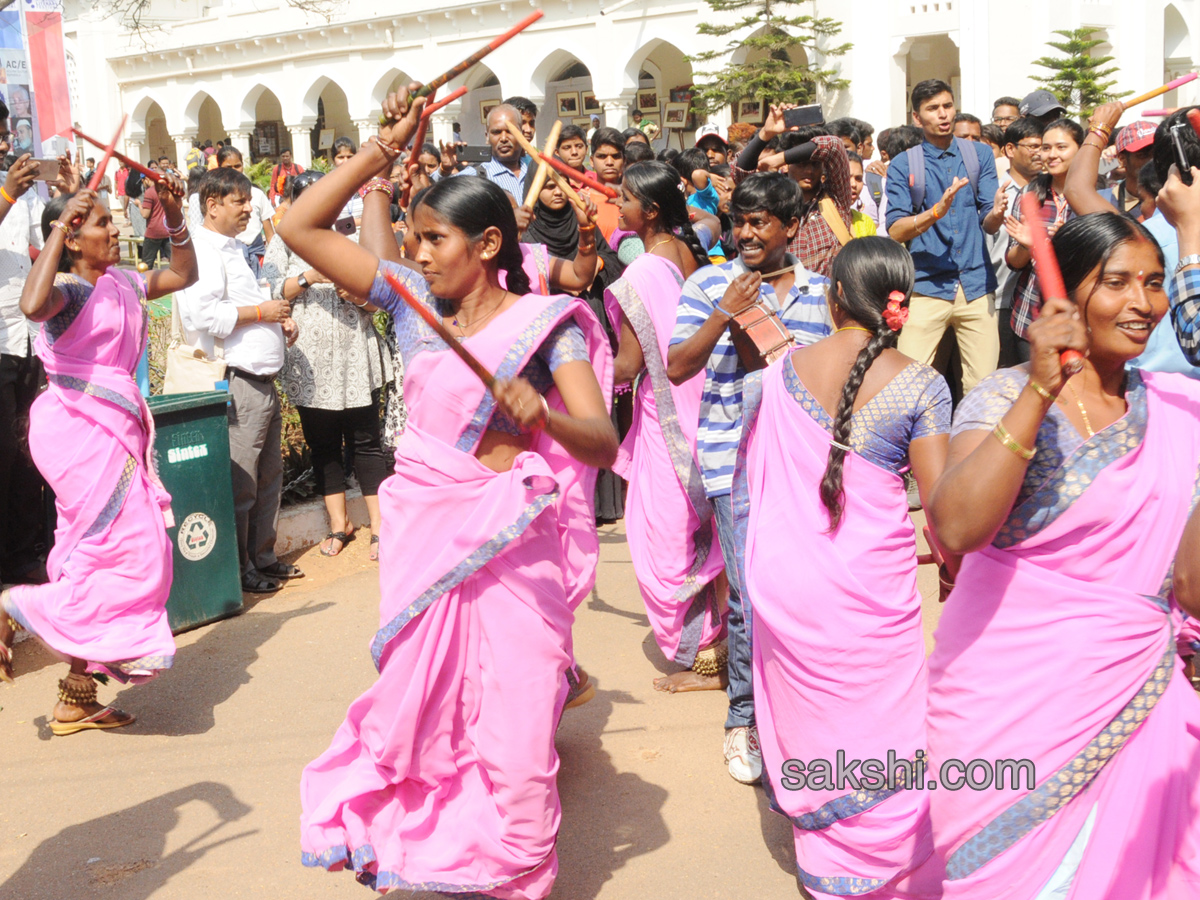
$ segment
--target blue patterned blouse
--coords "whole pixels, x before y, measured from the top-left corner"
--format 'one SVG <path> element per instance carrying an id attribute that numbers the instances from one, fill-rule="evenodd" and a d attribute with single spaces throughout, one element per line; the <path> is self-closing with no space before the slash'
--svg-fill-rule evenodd
<path id="1" fill-rule="evenodd" d="M 911 442 L 920 438 L 949 433 L 951 424 L 951 396 L 945 379 L 931 367 L 913 361 L 851 417 L 850 445 L 856 453 L 876 465 L 899 475 L 909 469 L 908 447 Z M 789 360 L 784 365 L 784 382 L 789 393 L 812 418 L 832 435 L 834 420 L 808 391 Z"/>
<path id="2" fill-rule="evenodd" d="M 574 319 L 566 319 L 550 332 L 520 373 L 540 394 L 545 394 L 554 386 L 553 373 L 566 362 L 590 360 L 585 335 Z M 399 299 L 384 279 L 377 274 L 369 299 L 371 303 L 384 309 L 393 316 L 396 342 L 406 369 L 415 355 L 420 352 L 447 352 L 449 348 L 406 303 Z M 415 297 L 446 320 L 455 314 L 447 301 L 433 296 L 423 276 L 413 269 L 384 262 L 390 273 L 402 281 Z M 510 434 L 522 434 L 521 428 L 498 408 L 488 424 L 488 429 Z"/>

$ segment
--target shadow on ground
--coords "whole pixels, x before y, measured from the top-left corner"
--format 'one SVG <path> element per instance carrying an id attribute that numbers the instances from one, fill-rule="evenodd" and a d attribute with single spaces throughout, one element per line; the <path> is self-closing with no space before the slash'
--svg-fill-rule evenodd
<path id="1" fill-rule="evenodd" d="M 558 780 L 563 812 L 558 842 L 560 871 L 551 897 L 566 900 L 591 900 L 599 895 L 604 885 L 633 858 L 656 851 L 667 843 L 670 835 L 662 814 L 668 791 L 629 772 L 618 772 L 611 758 L 602 746 L 601 737 L 617 703 L 639 703 L 624 692 L 598 690 L 596 698 L 585 706 L 565 712 L 556 742 L 562 760 Z"/>
<path id="2" fill-rule="evenodd" d="M 228 786 L 212 782 L 200 782 L 108 815 L 68 827 L 40 844 L 21 868 L 0 886 L 0 900 L 39 900 L 43 898 L 110 896 L 122 900 L 145 900 L 211 850 L 256 833 L 252 830 L 231 833 L 230 825 L 251 812 L 251 807 L 239 801 Z M 167 853 L 168 838 L 184 819 L 183 806 L 195 802 L 206 805 L 218 821 Z M 188 825 L 194 820 L 189 810 Z M 179 844 L 179 835 L 170 843 Z"/>
<path id="3" fill-rule="evenodd" d="M 148 684 L 123 690 L 110 704 L 138 715 L 138 723 L 113 733 L 127 736 L 204 734 L 214 727 L 216 709 L 252 679 L 248 668 L 259 659 L 258 649 L 277 634 L 289 620 L 321 612 L 333 605 L 331 601 L 277 613 L 259 612 L 248 606 L 245 614 L 215 625 L 195 643 L 179 647 L 173 669 Z"/>
<path id="4" fill-rule="evenodd" d="M 760 825 L 764 843 L 770 851 L 772 857 L 782 870 L 794 876 L 797 870 L 793 829 L 791 824 L 785 816 L 771 809 L 770 804 L 765 791 L 760 787 L 754 787 L 760 820 Z"/>

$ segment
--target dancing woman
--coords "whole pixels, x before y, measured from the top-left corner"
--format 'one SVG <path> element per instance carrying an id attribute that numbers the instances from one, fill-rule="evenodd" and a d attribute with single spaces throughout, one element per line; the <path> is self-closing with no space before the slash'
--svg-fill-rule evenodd
<path id="1" fill-rule="evenodd" d="M 1014 766 L 980 789 L 931 792 L 931 812 L 937 851 L 946 861 L 946 899 L 1027 900 L 1031 898 L 1170 898 L 1195 896 L 1200 887 L 1200 705 L 1180 668 L 1173 631 L 1172 564 L 1197 494 L 1197 461 L 1200 457 L 1200 386 L 1185 376 L 1127 369 L 1168 309 L 1161 250 L 1144 227 L 1115 213 L 1095 213 L 1068 221 L 1052 239 L 1071 302 L 1049 299 L 1030 329 L 1031 363 L 995 373 L 970 392 L 955 415 L 948 466 L 926 508 L 944 547 L 966 555 L 938 628 L 930 669 L 928 727 L 931 770 L 962 783 L 965 774 L 954 760 L 1011 761 Z M 1084 371 L 1065 379 L 1058 356 L 1067 347 L 1086 353 Z"/>
<path id="2" fill-rule="evenodd" d="M 851 241 L 834 259 L 827 296 L 835 333 L 746 378 L 746 424 L 735 477 L 733 501 L 744 550 L 738 566 L 752 604 L 753 685 L 766 788 L 775 808 L 792 820 L 800 886 L 804 896 L 936 897 L 940 873 L 922 866 L 933 850 L 926 791 L 883 784 L 887 772 L 862 772 L 862 790 L 835 785 L 832 771 L 821 772 L 818 761 L 838 758 L 913 761 L 925 753 L 926 668 L 914 528 L 909 515 L 903 474 L 911 469 L 924 500 L 946 462 L 951 404 L 947 383 L 932 369 L 894 350 L 914 281 L 913 262 L 904 247 L 882 236 Z"/>
<path id="3" fill-rule="evenodd" d="M 48 385 L 30 411 L 29 446 L 35 463 L 55 494 L 58 523 L 47 567 L 51 582 L 37 586 L 17 585 L 2 592 L 5 616 L 0 616 L 0 680 L 12 681 L 10 616 L 71 663 L 69 674 L 59 682 L 59 697 L 50 726 L 55 735 L 125 726 L 135 717 L 96 702 L 96 676 L 141 683 L 172 665 L 175 648 L 165 610 L 172 579 L 172 548 L 165 528 L 172 523 L 169 497 L 155 473 L 153 458 L 154 423 L 133 376 L 149 334 L 145 302 L 184 289 L 197 279 L 195 258 L 179 203 L 185 185 L 170 175 L 159 193 L 172 245 L 170 269 L 140 273 L 115 267 L 120 260 L 119 231 L 107 206 L 86 190 L 52 199 L 41 218 L 46 246 L 33 265 L 21 296 L 22 313 L 43 325 L 34 347 L 46 370 Z"/>
<path id="4" fill-rule="evenodd" d="M 720 689 L 724 663 L 723 623 L 716 588 L 724 567 L 708 501 L 694 456 L 704 372 L 677 386 L 668 380 L 665 361 L 684 279 L 709 262 L 692 229 L 678 174 L 666 164 L 646 161 L 624 171 L 619 228 L 635 232 L 649 250 L 624 269 L 623 277 L 608 288 L 605 297 L 610 319 L 620 325 L 620 345 L 615 361 L 615 384 L 627 384 L 646 371 L 635 397 L 633 424 L 622 445 L 615 471 L 630 482 L 625 509 L 626 532 L 634 567 L 655 638 L 666 657 L 686 669 L 655 681 L 656 688 L 667 691 Z"/>
<path id="5" fill-rule="evenodd" d="M 280 227 L 285 241 L 339 287 L 395 315 L 406 375 L 404 387 L 410 419 L 396 449 L 396 474 L 382 485 L 381 625 L 371 647 L 381 677 L 352 705 L 329 750 L 306 768 L 301 782 L 304 863 L 334 869 L 353 866 L 360 881 L 382 892 L 398 889 L 536 900 L 548 895 L 558 869 L 554 846 L 560 817 L 553 732 L 567 696 L 573 610 L 590 588 L 598 544 L 589 506 L 595 468 L 612 464 L 618 445 L 607 414 L 612 361 L 601 327 L 580 300 L 532 295 L 521 265 L 515 219 L 504 192 L 481 177 L 444 179 L 422 194 L 411 211 L 421 272 L 383 260 L 330 229 L 349 195 L 393 159 L 414 130 L 423 101 L 410 105 L 403 90 L 383 104 L 392 122 L 345 164 L 307 189 Z M 383 272 L 402 280 L 499 379 L 492 393 L 387 284 Z"/>

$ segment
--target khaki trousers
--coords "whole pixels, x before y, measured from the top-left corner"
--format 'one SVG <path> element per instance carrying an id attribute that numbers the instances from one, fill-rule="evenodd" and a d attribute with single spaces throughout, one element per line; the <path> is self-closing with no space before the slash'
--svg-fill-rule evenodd
<path id="1" fill-rule="evenodd" d="M 1000 349 L 1000 343 L 994 293 L 987 294 L 968 302 L 960 285 L 953 301 L 913 293 L 910 300 L 908 320 L 901 332 L 898 343 L 898 351 L 920 362 L 932 366 L 940 342 L 947 327 L 954 329 L 962 361 L 963 372 L 962 387 L 964 395 L 997 367 Z"/>

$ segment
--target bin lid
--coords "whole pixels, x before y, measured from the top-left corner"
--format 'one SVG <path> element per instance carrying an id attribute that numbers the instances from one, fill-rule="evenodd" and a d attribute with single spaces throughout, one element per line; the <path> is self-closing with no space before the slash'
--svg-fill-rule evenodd
<path id="1" fill-rule="evenodd" d="M 170 413 L 210 406 L 218 406 L 225 407 L 229 399 L 228 391 L 211 391 L 205 392 L 186 393 L 166 395 L 157 395 L 147 398 L 147 403 L 151 411 L 156 417 L 164 413 Z"/>

